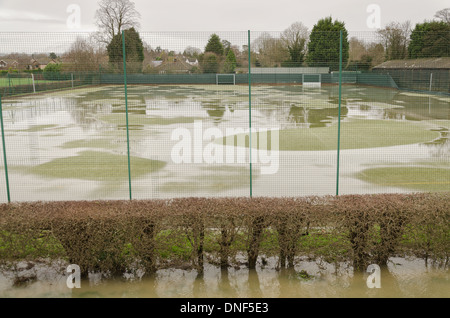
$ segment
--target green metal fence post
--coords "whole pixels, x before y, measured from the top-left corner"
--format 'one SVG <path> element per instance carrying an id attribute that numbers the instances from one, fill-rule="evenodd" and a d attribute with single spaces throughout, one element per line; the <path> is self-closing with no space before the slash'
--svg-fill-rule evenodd
<path id="1" fill-rule="evenodd" d="M 99 80 L 98 84 L 102 84 L 102 79 L 101 81 L 102 75 L 102 68 L 100 63 L 99 66 Z"/>
<path id="2" fill-rule="evenodd" d="M 250 42 L 250 30 L 248 30 L 248 76 L 249 96 L 249 152 L 250 172 L 250 197 L 252 197 L 252 141 L 251 120 L 251 63 Z"/>
<path id="3" fill-rule="evenodd" d="M 129 132 L 128 113 L 127 92 L 127 82 L 126 63 L 125 42 L 125 31 L 122 31 L 122 36 L 123 58 L 124 79 L 125 99 L 126 121 L 127 143 L 127 149 L 128 163 L 129 195 L 129 199 L 132 200 L 131 179 L 130 155 L 129 136 Z"/>
<path id="4" fill-rule="evenodd" d="M 9 94 L 12 95 L 11 79 L 11 77 L 9 73 L 9 72 L 7 73 L 8 77 L 9 89 Z"/>
<path id="5" fill-rule="evenodd" d="M 342 77 L 342 48 L 343 36 L 343 32 L 344 31 L 340 30 L 340 34 L 339 63 L 339 96 L 338 117 L 338 130 L 337 151 L 337 165 L 336 186 L 336 196 L 340 195 L 339 194 L 339 179 L 340 157 L 340 135 L 341 113 L 341 99 Z"/>
<path id="6" fill-rule="evenodd" d="M 3 114 L 1 99 L 1 95 L 0 97 L 0 114 L 1 132 L 2 136 L 3 154 L 4 164 L 5 170 L 5 174 L 6 186 L 8 203 L 11 203 L 10 196 L 9 180 L 8 173 L 7 158 L 6 154 L 5 139 L 4 129 Z"/>

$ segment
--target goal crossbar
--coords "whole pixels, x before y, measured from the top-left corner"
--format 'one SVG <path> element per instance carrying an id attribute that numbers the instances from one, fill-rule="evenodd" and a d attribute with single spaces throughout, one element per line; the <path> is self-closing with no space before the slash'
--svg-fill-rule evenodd
<path id="1" fill-rule="evenodd" d="M 321 87 L 321 74 L 302 74 L 302 85 L 305 87 Z"/>
<path id="2" fill-rule="evenodd" d="M 222 84 L 235 85 L 236 81 L 235 80 L 235 74 L 216 74 L 216 84 L 218 85 Z"/>

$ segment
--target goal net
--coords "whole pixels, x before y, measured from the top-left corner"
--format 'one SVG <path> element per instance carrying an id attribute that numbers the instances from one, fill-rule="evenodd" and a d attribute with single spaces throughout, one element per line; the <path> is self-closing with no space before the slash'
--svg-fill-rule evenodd
<path id="1" fill-rule="evenodd" d="M 321 86 L 321 74 L 302 74 L 302 83 L 303 87 L 314 88 L 320 88 Z"/>
<path id="2" fill-rule="evenodd" d="M 216 84 L 219 85 L 235 85 L 235 74 L 216 74 Z"/>

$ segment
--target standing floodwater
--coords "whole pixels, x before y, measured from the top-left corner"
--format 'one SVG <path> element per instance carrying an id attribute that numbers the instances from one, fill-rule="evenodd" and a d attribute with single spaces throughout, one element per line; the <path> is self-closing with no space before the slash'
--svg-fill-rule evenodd
<path id="1" fill-rule="evenodd" d="M 133 199 L 147 199 L 186 196 L 248 196 L 250 185 L 255 196 L 293 196 L 334 194 L 336 185 L 338 101 L 338 90 L 336 86 L 306 89 L 298 85 L 275 86 L 259 85 L 252 88 L 252 177 L 250 181 L 248 87 L 238 85 L 133 85 L 128 88 L 128 109 L 130 148 L 130 173 Z M 12 201 L 127 199 L 129 194 L 125 105 L 123 90 L 120 86 L 109 85 L 2 99 L 11 197 Z M 449 96 L 431 95 L 387 89 L 350 85 L 343 87 L 342 96 L 340 147 L 340 194 L 429 191 L 450 191 Z M 1 175 L 0 193 L 2 200 L 6 200 L 5 181 Z"/>
<path id="2" fill-rule="evenodd" d="M 415 259 L 392 258 L 388 266 L 381 268 L 380 276 L 381 288 L 369 288 L 367 282 L 369 273 L 359 272 L 355 273 L 344 265 L 337 273 L 334 266 L 301 260 L 293 270 L 277 270 L 272 267 L 277 260 L 269 258 L 264 266 L 259 265 L 256 270 L 249 270 L 243 267 L 230 268 L 226 271 L 213 266 L 206 266 L 204 274 L 199 276 L 195 270 L 172 269 L 160 270 L 152 277 L 139 278 L 139 274 L 133 275 L 126 275 L 122 278 L 106 279 L 99 274 L 91 274 L 88 279 L 81 280 L 81 288 L 68 288 L 66 282 L 65 263 L 54 263 L 50 267 L 38 263 L 31 268 L 26 269 L 26 264 L 22 264 L 23 268 L 16 274 L 4 270 L 0 275 L 0 297 L 58 297 L 91 298 L 193 298 L 223 297 L 244 298 L 312 298 L 354 297 L 361 298 L 446 298 L 450 297 L 450 277 L 447 270 L 429 264 L 426 266 L 423 260 Z M 23 277 L 28 276 L 36 277 L 27 281 Z"/>

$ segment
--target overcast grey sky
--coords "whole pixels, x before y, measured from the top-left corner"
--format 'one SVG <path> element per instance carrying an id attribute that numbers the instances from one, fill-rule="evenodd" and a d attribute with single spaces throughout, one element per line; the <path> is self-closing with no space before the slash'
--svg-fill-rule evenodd
<path id="1" fill-rule="evenodd" d="M 301 22 L 311 30 L 314 25 L 319 19 L 330 16 L 344 22 L 351 36 L 365 31 L 370 37 L 376 29 L 368 20 L 374 22 L 373 18 L 376 13 L 373 9 L 373 5 L 378 8 L 380 28 L 393 21 L 403 22 L 409 20 L 414 25 L 425 20 L 431 20 L 437 11 L 450 6 L 448 0 L 312 0 L 305 1 L 295 0 L 181 0 L 156 1 L 134 0 L 136 8 L 141 14 L 139 30 L 144 41 L 153 48 L 160 47 L 181 52 L 188 46 L 203 48 L 211 32 L 216 32 L 223 39 L 227 39 L 234 45 L 246 45 L 246 31 L 282 31 L 295 22 Z M 0 0 L 0 53 L 15 52 L 64 52 L 80 32 L 96 31 L 94 18 L 99 0 Z M 72 36 L 49 34 L 37 36 L 32 35 L 12 34 L 9 32 L 73 32 Z M 151 34 L 147 32 L 182 31 L 182 33 Z M 221 33 L 217 31 L 245 31 L 241 33 Z M 199 33 L 186 33 L 186 31 L 203 31 Z M 254 32 L 251 39 L 257 38 L 258 33 Z M 367 36 L 366 40 L 371 41 Z"/>
<path id="2" fill-rule="evenodd" d="M 310 29 L 320 19 L 331 15 L 334 19 L 338 19 L 345 22 L 348 30 L 357 31 L 371 31 L 367 24 L 367 19 L 371 13 L 366 11 L 369 4 L 375 4 L 379 6 L 381 27 L 392 21 L 403 21 L 410 20 L 413 24 L 432 19 L 435 12 L 446 7 L 450 7 L 448 0 L 332 0 L 275 0 L 179 0 L 155 1 L 135 0 L 136 7 L 141 14 L 141 31 L 244 31 L 248 30 L 263 31 L 282 31 L 294 22 L 301 21 Z M 35 32 L 64 31 L 73 31 L 66 23 L 72 11 L 67 12 L 69 5 L 74 4 L 80 8 L 80 28 L 76 31 L 90 31 L 95 30 L 94 15 L 98 6 L 96 0 L 40 0 L 36 1 L 28 0 L 0 0 L 0 31 L 31 31 Z"/>

